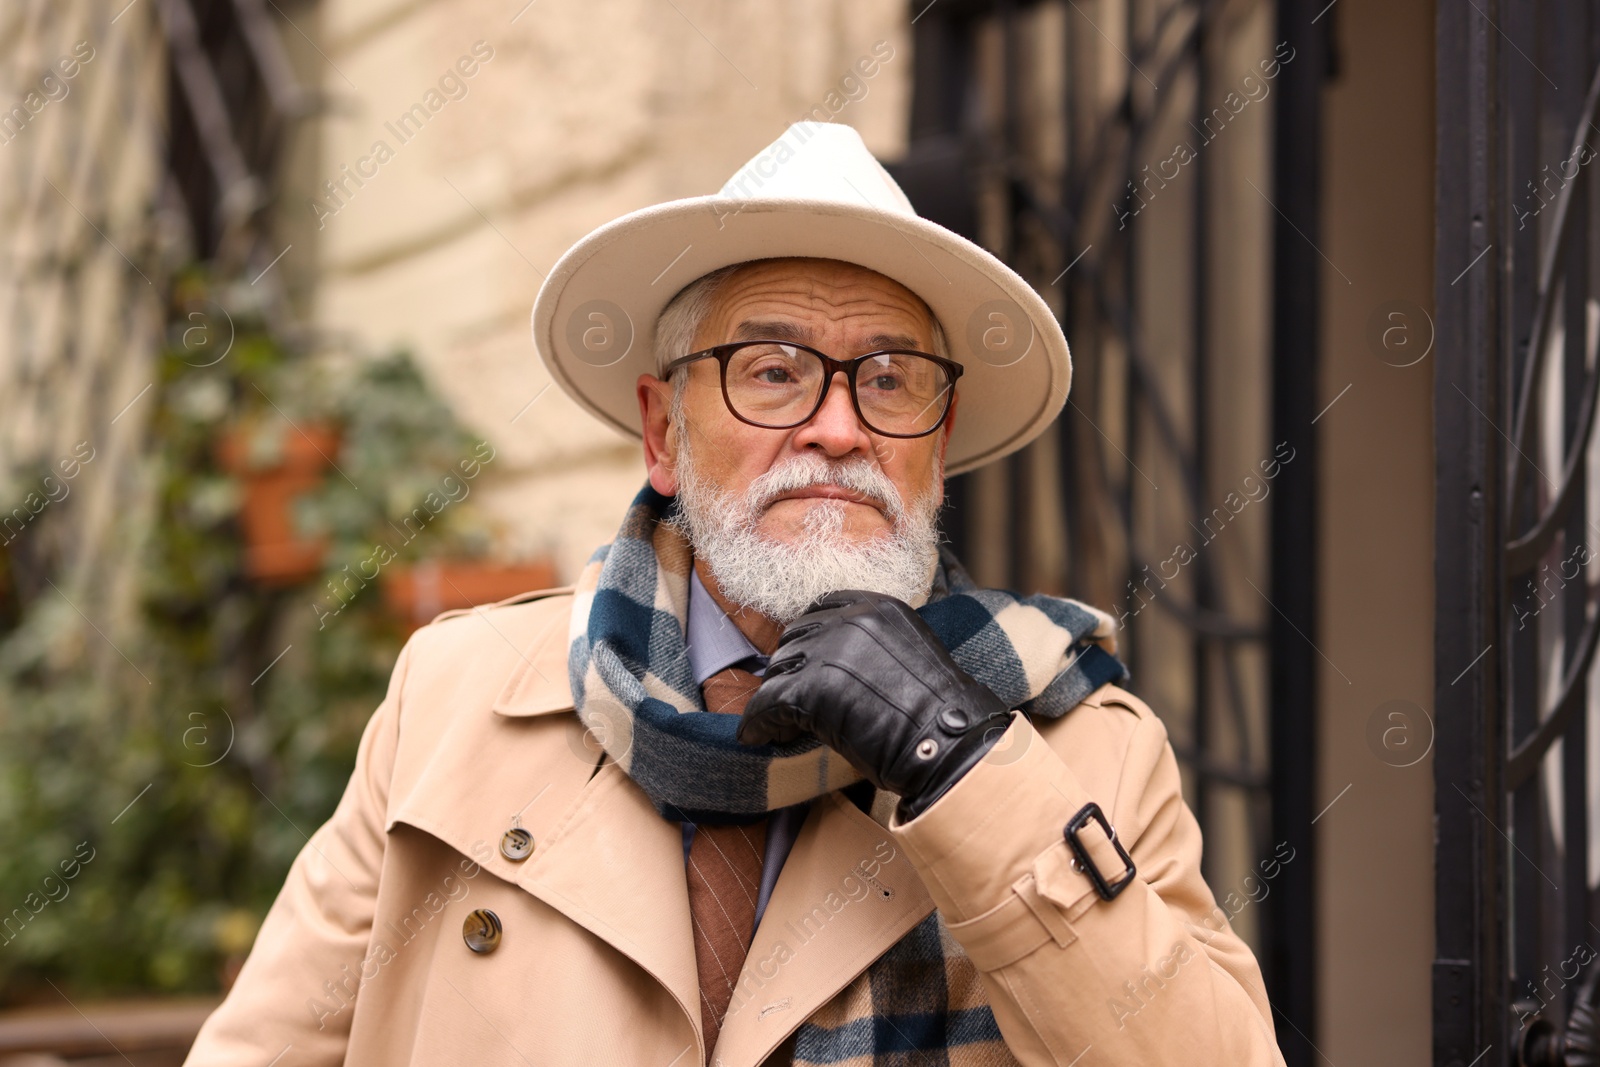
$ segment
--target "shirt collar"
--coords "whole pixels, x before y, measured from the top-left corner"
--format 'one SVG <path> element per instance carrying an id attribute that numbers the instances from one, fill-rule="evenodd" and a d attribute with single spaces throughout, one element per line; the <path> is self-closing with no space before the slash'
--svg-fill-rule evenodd
<path id="1" fill-rule="evenodd" d="M 703 685 L 708 678 L 722 670 L 753 658 L 764 668 L 766 659 L 737 627 L 704 586 L 696 570 L 691 568 L 689 595 L 686 624 L 686 651 L 696 684 Z"/>

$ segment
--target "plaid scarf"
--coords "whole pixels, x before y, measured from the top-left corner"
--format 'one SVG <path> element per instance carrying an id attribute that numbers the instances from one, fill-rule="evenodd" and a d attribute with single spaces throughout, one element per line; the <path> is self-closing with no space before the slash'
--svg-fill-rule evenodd
<path id="1" fill-rule="evenodd" d="M 664 521 L 675 503 L 647 486 L 636 496 L 613 543 L 598 550 L 576 585 L 568 671 L 578 716 L 667 819 L 701 822 L 744 822 L 846 786 L 866 804 L 873 791 L 853 768 L 815 739 L 755 747 L 736 741 L 737 716 L 688 713 L 706 710 L 688 661 L 685 642 L 691 549 L 676 527 Z M 795 1067 L 897 1067 L 909 1063 L 971 1067 L 1011 1067 L 1018 1062 L 1004 1042 L 977 970 L 935 910 L 801 1025 L 793 1039 Z M 961 667 L 1012 707 L 1037 717 L 1059 718 L 1100 685 L 1128 675 L 1115 655 L 1114 621 L 1102 612 L 1072 600 L 977 588 L 953 555 L 942 550 L 928 603 L 917 611 Z"/>
<path id="2" fill-rule="evenodd" d="M 662 521 L 676 503 L 647 486 L 635 498 L 613 543 L 597 550 L 577 583 L 571 621 L 568 670 L 577 713 L 611 758 L 641 787 L 664 818 L 700 823 L 745 823 L 862 780 L 850 765 L 815 738 L 753 747 L 736 741 L 737 716 L 688 713 L 706 710 L 684 645 L 692 548 L 674 525 Z M 1070 599 L 977 588 L 953 555 L 942 551 L 928 602 L 917 611 L 963 670 L 994 692 L 1006 705 L 1038 718 L 1059 718 L 1100 685 L 1125 678 L 1127 671 L 1115 657 L 1114 621 L 1105 613 Z"/>
<path id="3" fill-rule="evenodd" d="M 1013 1067 L 1019 1063 L 1005 1042 L 991 1008 L 978 971 L 935 910 L 799 1027 L 794 1036 L 792 1067 L 905 1067 L 912 1064 L 934 1067 Z"/>

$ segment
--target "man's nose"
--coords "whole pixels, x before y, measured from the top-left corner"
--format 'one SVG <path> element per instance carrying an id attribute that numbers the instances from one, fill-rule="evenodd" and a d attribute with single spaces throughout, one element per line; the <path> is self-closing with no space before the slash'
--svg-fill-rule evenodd
<path id="1" fill-rule="evenodd" d="M 851 399 L 849 382 L 844 372 L 838 370 L 834 375 L 823 404 L 811 420 L 799 427 L 794 438 L 795 447 L 815 447 L 832 457 L 842 457 L 855 452 L 870 453 L 872 445 L 870 434 L 858 417 Z"/>

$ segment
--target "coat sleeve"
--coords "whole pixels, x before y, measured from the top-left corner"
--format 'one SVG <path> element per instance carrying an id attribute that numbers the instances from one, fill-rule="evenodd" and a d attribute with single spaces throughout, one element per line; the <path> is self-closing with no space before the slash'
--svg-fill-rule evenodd
<path id="1" fill-rule="evenodd" d="M 261 1067 L 293 1048 L 285 1063 L 328 1065 L 343 1064 L 363 961 L 367 954 L 386 842 L 386 806 L 398 739 L 401 700 L 414 640 L 400 653 L 386 696 L 364 729 L 353 773 L 334 813 L 310 838 L 295 860 L 230 993 L 202 1027 L 185 1062 L 186 1067 Z"/>
<path id="2" fill-rule="evenodd" d="M 953 933 L 981 972 L 996 1019 L 1012 1054 L 1029 1067 L 1135 1063 L 1155 1067 L 1211 1063 L 1254 1067 L 1283 1064 L 1260 971 L 1248 946 L 1234 933 L 1200 874 L 1201 830 L 1181 795 L 1177 764 L 1161 721 L 1140 706 L 1113 795 L 1090 796 L 1079 778 L 1023 715 L 1017 715 L 999 745 L 930 808 L 910 823 L 892 825 Z M 1099 803 L 1138 870 L 1131 883 L 1110 901 L 1101 899 L 1087 876 L 1076 869 L 1062 830 L 1091 799 Z M 1091 827 L 1079 836 L 1108 879 L 1124 870 L 1108 837 Z"/>

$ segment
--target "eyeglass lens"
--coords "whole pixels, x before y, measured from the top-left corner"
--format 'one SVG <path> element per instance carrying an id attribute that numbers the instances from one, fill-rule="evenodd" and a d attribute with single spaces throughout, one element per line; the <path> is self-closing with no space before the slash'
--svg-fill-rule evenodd
<path id="1" fill-rule="evenodd" d="M 771 428 L 793 425 L 810 416 L 826 379 L 824 365 L 815 353 L 793 346 L 769 341 L 739 346 L 728 358 L 725 379 L 728 399 L 739 417 Z M 945 369 L 933 360 L 911 353 L 883 353 L 866 360 L 856 368 L 854 386 L 861 413 L 870 429 L 887 434 L 915 434 L 930 431 L 944 417 L 950 385 Z"/>

